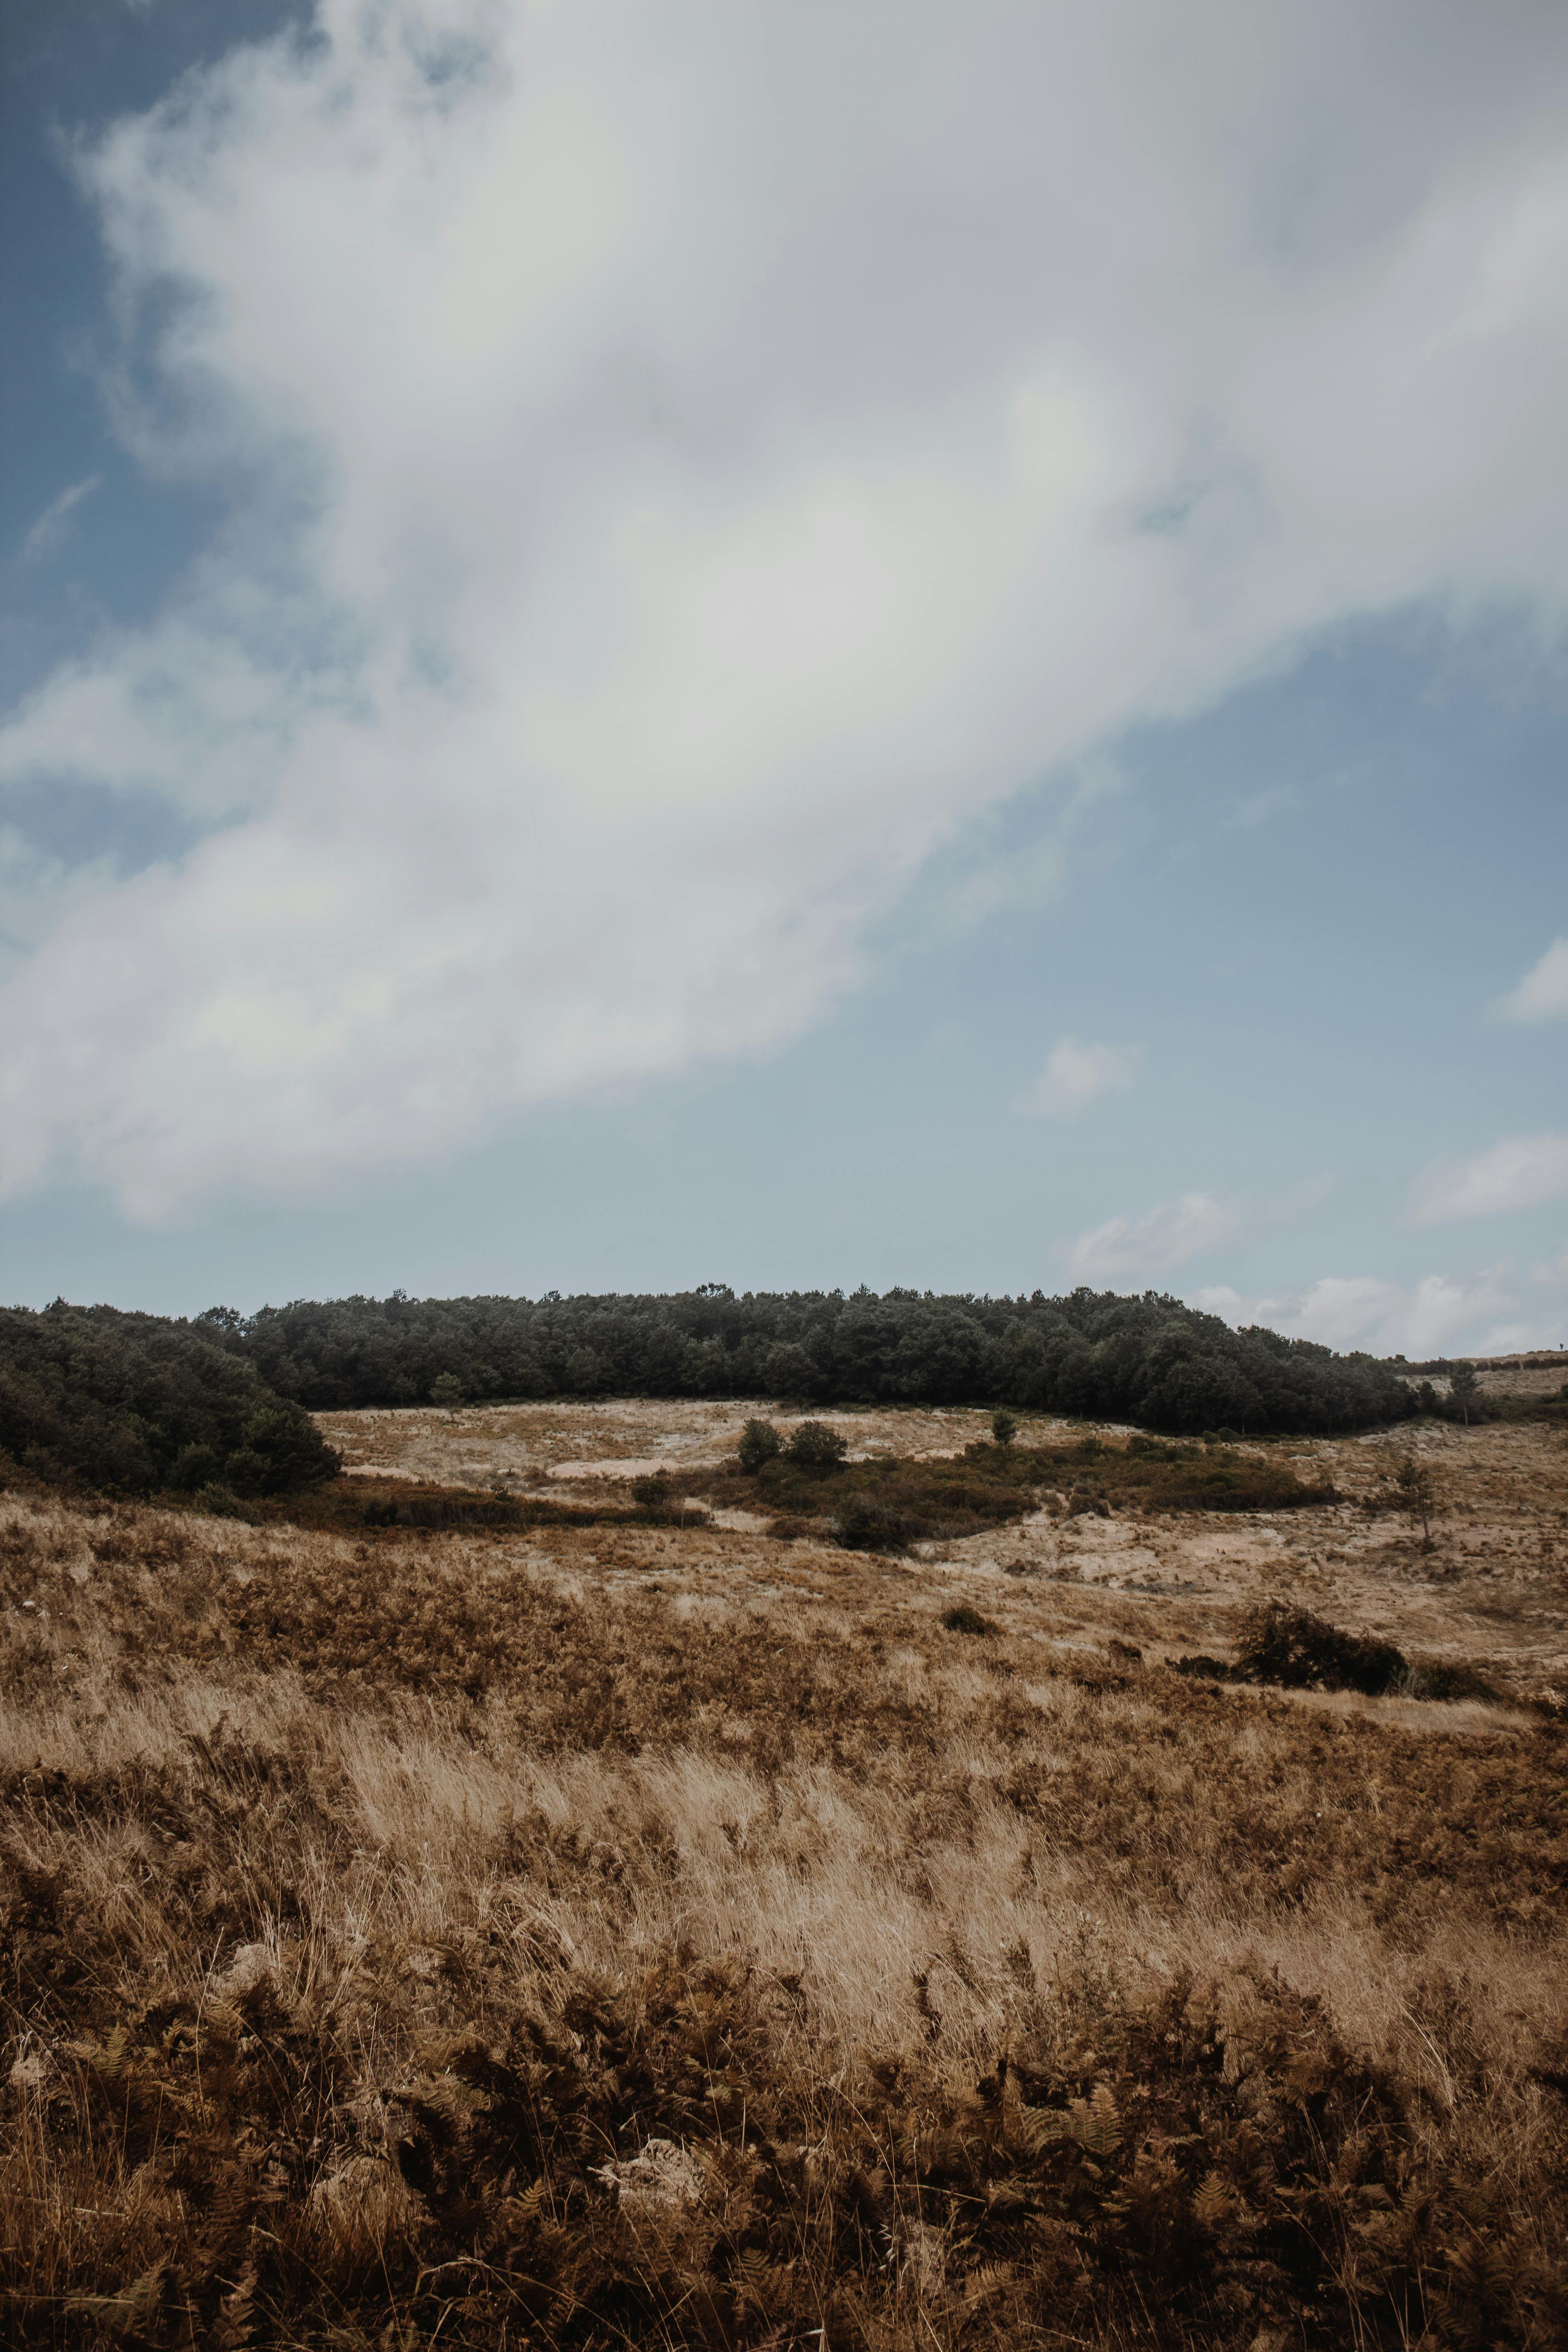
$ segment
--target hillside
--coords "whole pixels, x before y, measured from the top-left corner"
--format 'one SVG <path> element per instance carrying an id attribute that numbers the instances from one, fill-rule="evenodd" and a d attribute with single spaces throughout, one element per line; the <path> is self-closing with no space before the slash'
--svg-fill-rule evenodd
<path id="1" fill-rule="evenodd" d="M 444 1374 L 471 1398 L 573 1396 L 777 1398 L 806 1403 L 1005 1403 L 1024 1410 L 1115 1417 L 1159 1430 L 1309 1433 L 1389 1424 L 1413 1411 L 1413 1391 L 1390 1366 L 1255 1328 L 1239 1331 L 1169 1297 L 1090 1293 L 995 1299 L 892 1292 L 736 1294 L 717 1284 L 686 1294 L 566 1297 L 300 1301 L 245 1318 L 221 1308 L 202 1320 L 278 1391 L 315 1411 L 424 1402 Z"/>
<path id="2" fill-rule="evenodd" d="M 986 1417 L 963 1408 L 870 1407 L 835 1416 L 848 1465 L 773 1485 L 735 1465 L 742 1415 L 720 1403 L 582 1402 L 331 1415 L 349 1474 L 257 1524 L 17 1486 L 0 1497 L 0 2332 L 17 2347 L 208 2346 L 742 2352 L 1341 2352 L 1482 2345 L 1548 2352 L 1568 2330 L 1568 1472 L 1558 1431 L 1532 1422 L 1220 1447 L 1136 1446 L 1116 1427 L 1026 1422 L 1015 1445 L 1036 1485 L 1023 1514 L 879 1554 L 831 1539 L 837 1477 L 983 1487 Z M 331 1518 L 356 1496 L 488 1500 L 500 1522 Z M 1398 1479 L 1406 1459 L 1429 1474 L 1430 1549 Z M 650 1465 L 663 1467 L 668 1506 L 633 1503 Z"/>

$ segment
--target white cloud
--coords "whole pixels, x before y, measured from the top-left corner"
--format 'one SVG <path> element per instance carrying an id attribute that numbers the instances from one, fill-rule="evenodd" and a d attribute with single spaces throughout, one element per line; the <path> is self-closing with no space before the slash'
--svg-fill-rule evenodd
<path id="1" fill-rule="evenodd" d="M 1492 1214 L 1535 1205 L 1568 1190 L 1568 1136 L 1549 1134 L 1535 1137 L 1505 1139 L 1471 1160 L 1438 1160 L 1423 1172 L 1413 1189 L 1412 1210 L 1420 1223 Z"/>
<path id="2" fill-rule="evenodd" d="M 73 510 L 99 487 L 100 478 L 93 476 L 69 486 L 57 497 L 38 518 L 27 533 L 21 551 L 20 562 L 26 562 L 39 556 L 62 537 Z"/>
<path id="3" fill-rule="evenodd" d="M 1567 18 L 1428 0 L 1265 0 L 1239 37 L 1230 0 L 1202 0 L 1173 48 L 1157 0 L 982 0 L 962 12 L 764 5 L 320 0 L 321 41 L 239 50 L 84 157 L 128 320 L 145 320 L 160 389 L 149 406 L 120 386 L 123 430 L 150 466 L 238 486 L 235 516 L 161 623 L 106 639 L 41 688 L 0 743 L 0 774 L 60 773 L 163 795 L 215 830 L 184 861 L 47 903 L 53 925 L 0 995 L 5 1185 L 36 1184 L 63 1155 L 146 1214 L 225 1183 L 282 1187 L 469 1139 L 509 1108 L 787 1038 L 855 982 L 865 929 L 933 847 L 997 799 L 1137 720 L 1196 709 L 1343 617 L 1440 597 L 1457 615 L 1521 598 L 1558 624 L 1568 591 L 1568 306 Z"/>
<path id="4" fill-rule="evenodd" d="M 1559 938 L 1549 947 L 1516 989 L 1498 1007 L 1505 1016 L 1520 1023 L 1568 1017 L 1568 938 Z"/>
<path id="5" fill-rule="evenodd" d="M 1324 1276 L 1298 1293 L 1246 1297 L 1226 1286 L 1192 1293 L 1192 1303 L 1238 1327 L 1255 1323 L 1340 1349 L 1360 1349 L 1378 1355 L 1403 1354 L 1416 1361 L 1444 1353 L 1466 1339 L 1474 1341 L 1473 1351 L 1489 1351 L 1477 1338 L 1478 1327 L 1514 1304 L 1495 1276 L 1484 1275 L 1468 1281 L 1435 1273 L 1409 1286 L 1378 1276 Z"/>
<path id="6" fill-rule="evenodd" d="M 1079 1237 L 1068 1254 L 1071 1271 L 1079 1280 L 1090 1282 L 1153 1275 L 1173 1269 L 1233 1234 L 1242 1221 L 1238 1210 L 1202 1192 L 1193 1192 L 1173 1207 L 1161 1207 L 1139 1221 L 1115 1218 Z"/>
<path id="7" fill-rule="evenodd" d="M 1467 1351 L 1480 1355 L 1500 1355 L 1526 1352 L 1536 1349 L 1562 1347 L 1562 1320 L 1553 1326 L 1514 1320 L 1497 1324 L 1484 1331 L 1475 1348 Z"/>
<path id="8" fill-rule="evenodd" d="M 1175 1206 L 1162 1206 L 1137 1221 L 1119 1217 L 1080 1235 L 1067 1253 L 1073 1272 L 1083 1280 L 1148 1276 L 1167 1271 L 1224 1241 L 1234 1241 L 1243 1231 L 1295 1224 L 1309 1217 L 1333 1194 L 1338 1181 L 1330 1171 L 1304 1179 L 1276 1198 L 1224 1201 L 1205 1192 L 1188 1193 Z M 1231 1320 L 1243 1303 L 1240 1295 L 1228 1286 L 1218 1286 L 1194 1294 L 1194 1302 Z"/>
<path id="9" fill-rule="evenodd" d="M 1068 1036 L 1054 1048 L 1042 1073 L 1014 1097 L 1012 1108 L 1023 1113 L 1060 1118 L 1072 1116 L 1100 1095 L 1130 1088 L 1135 1084 L 1142 1048 L 1081 1043 Z"/>

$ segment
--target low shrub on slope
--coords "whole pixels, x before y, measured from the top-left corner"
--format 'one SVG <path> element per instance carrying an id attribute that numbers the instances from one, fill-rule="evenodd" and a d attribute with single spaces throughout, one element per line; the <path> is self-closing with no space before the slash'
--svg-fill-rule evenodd
<path id="1" fill-rule="evenodd" d="M 1082 1512 L 1284 1510 L 1331 1504 L 1338 1498 L 1332 1486 L 1303 1484 L 1290 1465 L 1262 1449 L 1158 1444 L 1137 1436 L 1124 1445 L 1089 1437 L 1047 1445 L 974 1444 L 950 1460 L 890 1456 L 857 1461 L 803 1461 L 792 1447 L 763 1457 L 748 1471 L 739 1461 L 689 1477 L 688 1484 L 721 1504 L 771 1511 L 793 1528 L 816 1523 L 849 1549 L 890 1550 L 922 1538 L 959 1538 L 1025 1516 L 1045 1505 L 1076 1515 Z"/>

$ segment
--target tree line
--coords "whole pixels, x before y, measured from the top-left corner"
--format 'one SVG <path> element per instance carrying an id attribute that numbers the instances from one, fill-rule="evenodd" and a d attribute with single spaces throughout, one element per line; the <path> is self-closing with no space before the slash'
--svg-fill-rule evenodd
<path id="1" fill-rule="evenodd" d="M 101 1306 L 84 1309 L 58 1301 L 43 1312 L 0 1308 L 0 1461 L 48 1482 L 73 1481 L 110 1494 L 142 1495 L 174 1489 L 201 1493 L 217 1508 L 228 1498 L 289 1493 L 334 1475 L 339 1462 L 300 1402 L 274 1392 L 245 1355 L 216 1345 L 205 1328 Z"/>
<path id="2" fill-rule="evenodd" d="M 779 1399 L 801 1405 L 1003 1404 L 1027 1411 L 1119 1419 L 1170 1433 L 1311 1433 L 1388 1424 L 1431 1405 L 1387 1363 L 1252 1327 L 1239 1330 L 1163 1293 L 1128 1297 L 1080 1288 L 1066 1296 L 980 1297 L 913 1291 L 745 1293 L 714 1283 L 681 1294 L 412 1299 L 400 1293 L 266 1307 L 251 1317 L 216 1307 L 190 1326 L 253 1368 L 274 1391 L 311 1410 L 425 1402 L 440 1381 L 442 1401 L 606 1396 Z"/>

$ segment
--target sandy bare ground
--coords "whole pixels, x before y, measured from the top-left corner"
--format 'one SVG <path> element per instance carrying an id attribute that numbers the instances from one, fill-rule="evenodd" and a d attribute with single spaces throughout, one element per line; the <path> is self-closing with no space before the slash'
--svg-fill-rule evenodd
<path id="1" fill-rule="evenodd" d="M 710 1529 L 550 1531 L 526 1548 L 567 1576 L 650 1572 L 695 1609 L 756 1599 L 837 1611 L 971 1601 L 1003 1630 L 1079 1649 L 1129 1642 L 1151 1658 L 1228 1650 L 1237 1609 L 1268 1597 L 1296 1600 L 1346 1628 L 1384 1635 L 1420 1661 L 1476 1664 L 1504 1691 L 1568 1697 L 1568 1444 L 1560 1431 L 1527 1424 L 1468 1430 L 1435 1423 L 1412 1432 L 1293 1444 L 1289 1454 L 1303 1480 L 1330 1480 L 1343 1498 L 1337 1506 L 1272 1515 L 1169 1514 L 1063 1518 L 1048 1512 L 959 1542 L 921 1544 L 907 1561 L 867 1561 L 808 1539 L 780 1543 L 759 1517 L 728 1512 Z M 567 1476 L 588 1494 L 647 1469 L 710 1466 L 732 1450 L 744 1413 L 732 1403 L 615 1400 L 443 1414 L 427 1409 L 321 1415 L 321 1426 L 353 1470 L 506 1487 Z M 856 1455 L 952 1452 L 986 1431 L 979 1411 L 835 1411 Z M 1396 1461 L 1408 1451 L 1431 1463 L 1439 1486 L 1429 1554 L 1408 1524 L 1377 1505 Z M 1426 1704 L 1411 1716 L 1433 1728 L 1468 1712 Z M 1066 1423 L 1028 1422 L 1024 1438 L 1061 1434 Z M 1333 1701 L 1379 1714 L 1409 1702 Z"/>
<path id="2" fill-rule="evenodd" d="M 426 1406 L 318 1414 L 318 1423 L 352 1471 L 481 1485 L 530 1477 L 636 1476 L 647 1471 L 713 1466 L 733 1451 L 747 1416 L 763 1412 L 784 1427 L 802 1415 L 790 1407 L 716 1402 L 613 1399 L 536 1406 L 469 1407 L 450 1415 Z M 834 1412 L 830 1417 L 850 1435 L 854 1458 L 882 1452 L 933 1455 L 955 1453 L 988 1428 L 988 1415 L 977 1410 L 911 1409 Z M 1029 1429 L 1058 1429 L 1066 1425 L 1041 1419 Z"/>

